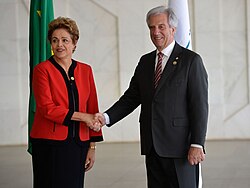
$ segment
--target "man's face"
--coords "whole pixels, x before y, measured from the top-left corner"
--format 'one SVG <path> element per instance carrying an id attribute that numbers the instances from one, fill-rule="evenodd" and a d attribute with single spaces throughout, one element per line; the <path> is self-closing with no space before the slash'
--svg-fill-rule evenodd
<path id="1" fill-rule="evenodd" d="M 167 16 L 165 14 L 161 13 L 161 14 L 154 15 L 149 18 L 149 24 L 148 24 L 150 31 L 150 36 L 152 41 L 158 50 L 161 51 L 165 48 L 174 40 L 174 36 L 176 29 L 174 28 L 169 27 L 168 20 Z"/>

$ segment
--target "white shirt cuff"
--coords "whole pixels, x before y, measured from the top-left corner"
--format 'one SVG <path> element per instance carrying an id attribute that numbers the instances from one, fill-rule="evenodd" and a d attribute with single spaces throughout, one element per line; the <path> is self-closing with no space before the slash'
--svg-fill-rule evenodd
<path id="1" fill-rule="evenodd" d="M 110 119 L 107 113 L 103 113 L 103 114 L 105 118 L 105 124 L 110 124 Z"/>
<path id="2" fill-rule="evenodd" d="M 198 148 L 203 149 L 203 146 L 202 146 L 198 144 L 191 144 L 191 147 L 195 147 Z"/>

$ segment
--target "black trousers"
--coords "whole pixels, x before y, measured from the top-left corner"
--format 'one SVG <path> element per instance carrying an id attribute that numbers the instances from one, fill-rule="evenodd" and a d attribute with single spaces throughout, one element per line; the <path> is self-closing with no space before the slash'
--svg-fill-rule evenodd
<path id="1" fill-rule="evenodd" d="M 33 187 L 36 188 L 83 188 L 84 182 L 85 166 L 85 162 L 88 149 L 88 144 L 84 145 L 79 145 L 73 140 L 69 142 L 61 145 L 54 145 L 46 143 L 32 143 L 32 152 L 33 174 Z"/>
<path id="2" fill-rule="evenodd" d="M 146 156 L 146 162 L 147 174 L 148 188 L 198 188 L 199 169 L 198 165 L 194 166 L 192 166 L 188 163 L 187 159 L 180 159 L 161 157 L 158 155 L 154 149 L 152 149 L 150 153 Z"/>

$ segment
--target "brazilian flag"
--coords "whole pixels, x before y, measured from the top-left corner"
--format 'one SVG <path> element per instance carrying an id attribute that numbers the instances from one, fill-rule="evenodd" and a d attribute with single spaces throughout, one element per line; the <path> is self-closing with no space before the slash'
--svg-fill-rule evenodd
<path id="1" fill-rule="evenodd" d="M 48 26 L 49 22 L 53 20 L 54 18 L 53 4 L 53 0 L 31 0 L 30 3 L 30 10 L 29 41 L 30 63 L 29 62 L 30 68 L 30 91 L 29 102 L 28 125 L 28 138 L 32 127 L 36 106 L 34 97 L 32 89 L 32 76 L 34 66 L 43 61 L 44 61 L 50 57 L 52 53 L 51 51 L 51 47 L 49 41 L 47 40 Z M 32 153 L 32 147 L 29 139 L 28 147 L 28 151 L 31 155 Z"/>

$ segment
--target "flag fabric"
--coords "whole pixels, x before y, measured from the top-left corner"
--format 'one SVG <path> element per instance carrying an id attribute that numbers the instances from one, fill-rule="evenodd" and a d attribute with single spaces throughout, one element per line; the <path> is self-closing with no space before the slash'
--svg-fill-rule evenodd
<path id="1" fill-rule="evenodd" d="M 54 19 L 53 0 L 31 0 L 30 3 L 30 14 L 29 37 L 29 41 L 30 63 L 30 92 L 29 101 L 28 124 L 28 139 L 29 137 L 32 126 L 34 118 L 35 110 L 36 106 L 34 97 L 32 89 L 32 74 L 34 66 L 43 61 L 47 59 L 51 56 L 51 47 L 49 42 L 47 39 L 48 26 L 49 22 L 53 20 Z M 29 139 L 28 144 L 28 151 L 31 155 L 32 153 L 32 147 Z"/>
<path id="2" fill-rule="evenodd" d="M 175 40 L 182 46 L 189 49 L 192 49 L 191 38 L 191 34 L 189 18 L 188 1 L 186 0 L 169 0 L 168 3 L 168 7 L 172 8 L 176 14 L 178 19 L 178 24 L 177 31 L 175 35 Z"/>
<path id="3" fill-rule="evenodd" d="M 178 22 L 177 31 L 175 35 L 175 40 L 182 46 L 186 48 L 191 50 L 192 49 L 191 38 L 191 33 L 189 17 L 188 2 L 188 0 L 169 0 L 168 3 L 168 7 L 173 9 L 178 19 Z M 202 188 L 202 179 L 201 168 L 201 164 L 199 164 L 199 179 L 198 188 Z"/>

